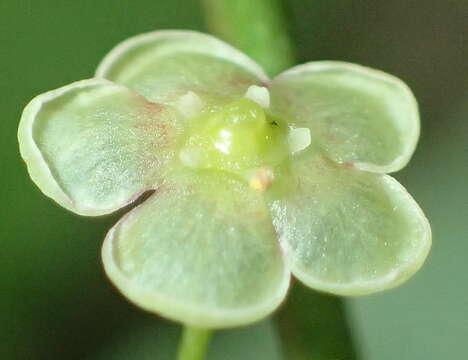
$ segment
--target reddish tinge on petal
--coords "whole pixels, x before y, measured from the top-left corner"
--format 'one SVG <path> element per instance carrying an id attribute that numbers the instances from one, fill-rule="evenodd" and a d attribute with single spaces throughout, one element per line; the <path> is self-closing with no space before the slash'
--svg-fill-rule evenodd
<path id="1" fill-rule="evenodd" d="M 69 210 L 82 215 L 100 215 L 112 212 L 132 201 L 145 190 L 155 188 L 161 181 L 168 161 L 174 154 L 174 139 L 179 130 L 175 112 L 166 106 L 150 103 L 143 97 L 121 86 L 102 79 L 91 79 L 74 83 L 40 95 L 33 99 L 25 108 L 21 120 L 18 133 L 21 154 L 27 164 L 31 177 L 44 193 Z"/>

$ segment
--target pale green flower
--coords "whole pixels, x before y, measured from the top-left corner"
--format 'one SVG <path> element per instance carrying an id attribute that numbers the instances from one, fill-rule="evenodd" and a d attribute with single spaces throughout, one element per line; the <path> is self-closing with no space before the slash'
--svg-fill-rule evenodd
<path id="1" fill-rule="evenodd" d="M 287 294 L 291 273 L 311 288 L 340 295 L 366 294 L 400 285 L 421 266 L 430 248 L 430 229 L 425 216 L 406 190 L 387 173 L 399 170 L 411 159 L 419 134 L 418 108 L 410 89 L 397 78 L 372 69 L 341 62 L 313 62 L 293 68 L 270 81 L 258 65 L 243 54 L 212 36 L 186 31 L 161 31 L 134 37 L 115 47 L 100 64 L 95 76 L 37 96 L 24 109 L 19 130 L 20 149 L 31 176 L 43 192 L 64 207 L 80 215 L 99 216 L 126 206 L 148 190 L 155 190 L 149 198 L 122 218 L 107 234 L 102 253 L 106 273 L 124 295 L 143 308 L 196 327 L 224 327 L 248 323 L 264 317 L 277 308 Z"/>

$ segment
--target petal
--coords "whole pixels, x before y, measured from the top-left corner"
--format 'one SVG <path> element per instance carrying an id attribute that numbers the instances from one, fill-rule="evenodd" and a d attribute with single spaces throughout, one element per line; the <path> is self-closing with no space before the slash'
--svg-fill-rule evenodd
<path id="1" fill-rule="evenodd" d="M 96 76 L 106 78 L 133 89 L 142 94 L 152 101 L 165 103 L 172 102 L 189 91 L 193 91 L 199 95 L 208 94 L 220 96 L 238 97 L 242 96 L 250 85 L 259 84 L 268 80 L 262 69 L 255 62 L 239 51 L 225 43 L 211 36 L 193 31 L 157 31 L 133 37 L 119 44 L 103 59 L 96 72 Z"/>
<path id="2" fill-rule="evenodd" d="M 23 111 L 18 133 L 21 154 L 27 165 L 31 177 L 43 192 L 64 207 L 81 215 L 99 215 L 112 212 L 132 201 L 143 191 L 154 187 L 158 184 L 168 159 L 172 156 L 171 142 L 178 130 L 176 120 L 171 110 L 164 106 L 150 103 L 142 97 L 123 87 L 102 79 L 92 79 L 82 81 L 39 95 L 30 102 Z"/>
<path id="3" fill-rule="evenodd" d="M 199 327 L 225 327 L 249 323 L 264 317 L 275 309 L 285 296 L 289 282 L 290 274 L 284 262 L 268 210 L 259 194 L 249 189 L 243 184 L 226 175 L 209 173 L 197 175 L 190 173 L 176 179 L 177 185 L 164 185 L 149 199 L 117 224 L 109 233 L 103 245 L 103 262 L 108 276 L 126 297 L 143 308 L 160 314 L 168 318 Z"/>
<path id="4" fill-rule="evenodd" d="M 278 76 L 272 83 L 272 106 L 279 115 L 287 119 L 295 126 L 311 128 L 312 143 L 320 145 L 331 159 L 339 163 L 350 163 L 361 169 L 376 172 L 394 172 L 404 167 L 412 156 L 419 136 L 419 118 L 417 104 L 412 92 L 401 80 L 382 72 L 354 64 L 326 61 L 321 61 L 298 66 Z"/>
<path id="5" fill-rule="evenodd" d="M 358 295 L 372 293 L 399 285 L 416 272 L 425 260 L 431 245 L 431 232 L 427 220 L 419 207 L 402 186 L 390 176 L 366 172 L 338 165 L 319 155 L 302 154 L 292 164 L 291 175 L 284 179 L 289 190 L 277 195 L 278 200 L 272 200 L 271 207 L 275 225 L 295 276 L 307 285 L 316 289 L 340 295 Z"/>

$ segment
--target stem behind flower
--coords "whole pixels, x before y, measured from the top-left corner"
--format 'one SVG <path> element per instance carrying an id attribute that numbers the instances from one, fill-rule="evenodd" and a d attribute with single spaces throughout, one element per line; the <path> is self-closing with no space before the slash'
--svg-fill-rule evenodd
<path id="1" fill-rule="evenodd" d="M 275 75 L 294 64 L 294 57 L 293 50 L 286 26 L 279 0 L 201 0 L 208 28 L 211 32 L 245 52 L 263 66 L 269 75 Z"/>

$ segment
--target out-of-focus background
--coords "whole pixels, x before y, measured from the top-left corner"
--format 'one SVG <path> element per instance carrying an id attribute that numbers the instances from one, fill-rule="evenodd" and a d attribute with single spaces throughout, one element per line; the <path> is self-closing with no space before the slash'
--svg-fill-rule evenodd
<path id="1" fill-rule="evenodd" d="M 424 209 L 433 227 L 433 250 L 424 268 L 408 283 L 395 290 L 372 296 L 347 300 L 316 294 L 296 284 L 286 305 L 273 318 L 250 327 L 218 332 L 208 359 L 329 360 L 366 360 L 465 359 L 468 333 L 468 2 L 464 0 L 404 0 L 382 1 L 332 0 L 284 0 L 287 18 L 299 61 L 333 59 L 355 62 L 381 69 L 405 79 L 419 99 L 422 121 L 422 137 L 414 157 L 406 169 L 396 175 Z M 122 214 L 99 218 L 86 218 L 73 215 L 43 196 L 30 180 L 18 152 L 16 131 L 22 108 L 35 95 L 80 79 L 91 77 L 100 59 L 115 44 L 132 35 L 157 29 L 174 28 L 205 30 L 197 0 L 72 1 L 0 0 L 0 359 L 63 359 L 112 360 L 173 359 L 180 327 L 132 307 L 114 290 L 104 276 L 100 260 L 100 248 L 105 232 Z"/>

